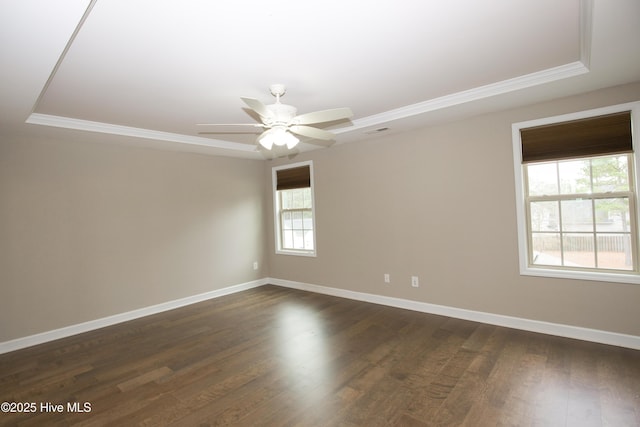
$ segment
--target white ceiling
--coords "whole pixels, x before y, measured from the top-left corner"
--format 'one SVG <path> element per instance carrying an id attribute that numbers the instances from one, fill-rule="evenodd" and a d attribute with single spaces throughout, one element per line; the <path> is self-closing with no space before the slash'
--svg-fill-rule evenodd
<path id="1" fill-rule="evenodd" d="M 204 135 L 195 123 L 255 123 L 239 96 L 256 98 L 270 104 L 269 84 L 284 83 L 288 90 L 282 102 L 296 106 L 299 113 L 348 106 L 355 112 L 352 121 L 332 127 L 340 144 L 373 137 L 371 132 L 386 127 L 386 135 L 442 121 L 640 80 L 640 1 L 636 0 L 411 0 L 349 1 L 237 0 L 233 1 L 187 0 L 0 0 L 0 122 L 4 132 L 66 132 L 66 136 L 97 132 L 104 139 L 122 143 L 122 134 L 148 146 L 261 159 L 253 144 L 256 135 Z M 301 144 L 303 150 L 319 148 L 310 144 Z"/>

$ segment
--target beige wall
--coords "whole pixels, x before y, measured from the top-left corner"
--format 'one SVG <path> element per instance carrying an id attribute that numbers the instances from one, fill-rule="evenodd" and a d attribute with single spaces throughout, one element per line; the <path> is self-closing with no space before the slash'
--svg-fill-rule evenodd
<path id="1" fill-rule="evenodd" d="M 263 174 L 265 162 L 129 147 L 100 143 L 47 140 L 34 141 L 2 137 L 0 147 L 0 342 L 22 337 L 258 279 L 266 276 Z M 253 271 L 253 260 L 260 262 L 261 270 Z"/>
<path id="2" fill-rule="evenodd" d="M 270 166 L 310 159 L 314 161 L 318 257 L 314 258 L 279 255 L 273 253 L 273 226 L 269 228 L 270 277 L 486 312 L 636 335 L 640 335 L 640 285 L 519 276 L 518 264 L 511 123 L 631 101 L 640 100 L 640 83 L 533 106 L 485 115 L 395 136 L 337 146 L 300 155 L 292 161 L 274 161 Z M 420 277 L 420 288 L 412 288 L 409 281 L 412 274 Z M 391 285 L 383 283 L 383 273 L 391 274 Z M 269 167 L 264 178 L 270 182 Z"/>
<path id="3" fill-rule="evenodd" d="M 640 99 L 640 83 L 518 109 L 485 115 L 408 133 L 338 146 L 299 155 L 296 159 L 264 162 L 96 143 L 89 133 L 84 141 L 0 138 L 0 342 L 68 326 L 265 277 L 271 277 L 493 313 L 630 334 L 640 336 L 640 285 L 523 277 L 518 272 L 511 123 Z M 316 259 L 274 254 L 270 167 L 308 159 L 314 160 L 318 251 Z M 421 288 L 410 287 L 410 275 L 420 276 Z M 391 274 L 392 284 L 383 284 L 383 273 Z M 259 271 L 252 271 L 253 260 L 261 263 Z"/>

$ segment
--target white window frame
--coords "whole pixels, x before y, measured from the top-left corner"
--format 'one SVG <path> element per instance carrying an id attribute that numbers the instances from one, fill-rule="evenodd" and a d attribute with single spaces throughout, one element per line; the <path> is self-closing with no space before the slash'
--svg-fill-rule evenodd
<path id="1" fill-rule="evenodd" d="M 596 271 L 589 270 L 581 271 L 558 267 L 550 268 L 529 265 L 529 228 L 527 222 L 525 192 L 525 184 L 522 161 L 521 129 L 581 119 L 627 111 L 631 111 L 631 122 L 634 151 L 631 157 L 633 162 L 632 166 L 634 185 L 633 193 L 635 200 L 635 218 L 636 224 L 640 224 L 640 210 L 638 193 L 640 188 L 637 169 L 640 164 L 640 146 L 636 147 L 635 140 L 640 134 L 640 101 L 601 108 L 512 124 L 512 132 L 513 154 L 515 181 L 518 246 L 520 274 L 530 276 L 603 281 L 623 283 L 640 284 L 640 272 Z M 634 256 L 640 256 L 637 252 Z"/>
<path id="2" fill-rule="evenodd" d="M 317 253 L 317 243 L 315 203 L 314 186 L 314 175 L 313 162 L 310 160 L 301 162 L 273 167 L 272 170 L 272 184 L 274 215 L 274 229 L 275 253 L 277 254 L 316 257 Z M 280 203 L 277 190 L 277 171 L 285 169 L 295 168 L 309 165 L 310 181 L 311 203 L 313 235 L 313 250 L 287 249 L 282 248 L 282 233 L 280 217 Z"/>

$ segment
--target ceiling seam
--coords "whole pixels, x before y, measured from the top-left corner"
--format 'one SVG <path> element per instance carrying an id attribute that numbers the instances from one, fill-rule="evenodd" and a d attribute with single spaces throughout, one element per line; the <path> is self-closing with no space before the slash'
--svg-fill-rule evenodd
<path id="1" fill-rule="evenodd" d="M 97 0 L 90 0 L 90 1 L 87 7 L 66 44 L 61 54 L 53 68 L 48 78 L 38 96 L 31 110 L 31 115 L 34 114 L 36 109 L 44 96 L 63 61 L 72 45 L 94 6 L 97 2 Z"/>
<path id="2" fill-rule="evenodd" d="M 580 5 L 580 60 L 587 69 L 590 69 L 591 63 L 592 38 L 593 22 L 593 0 L 581 0 Z"/>

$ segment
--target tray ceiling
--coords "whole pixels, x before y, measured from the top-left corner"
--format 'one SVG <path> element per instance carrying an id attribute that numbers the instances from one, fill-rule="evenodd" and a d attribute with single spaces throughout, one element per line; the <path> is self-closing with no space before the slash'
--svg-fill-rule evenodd
<path id="1" fill-rule="evenodd" d="M 627 52 L 632 59 L 615 57 L 615 61 L 626 61 L 631 68 L 617 74 L 611 63 L 586 79 L 608 43 L 638 41 L 638 16 L 638 1 L 620 1 L 621 13 L 603 1 L 555 0 L 484 1 L 464 0 L 452 2 L 403 0 L 373 2 L 328 0 L 303 4 L 291 0 L 214 2 L 202 0 L 155 0 L 27 1 L 2 3 L 3 38 L 13 37 L 14 46 L 3 40 L 5 55 L 35 75 L 31 80 L 15 75 L 7 76 L 30 84 L 31 108 L 25 120 L 30 123 L 155 140 L 221 150 L 226 154 L 255 157 L 254 135 L 202 135 L 196 123 L 255 123 L 240 99 L 240 95 L 272 103 L 268 85 L 281 82 L 288 87 L 282 102 L 295 105 L 300 113 L 345 106 L 351 107 L 355 115 L 351 122 L 333 128 L 339 144 L 368 138 L 380 127 L 399 132 L 441 120 L 565 94 L 640 79 L 639 54 Z M 318 147 L 303 143 L 304 150 Z M 611 21 L 618 17 L 617 29 Z"/>

